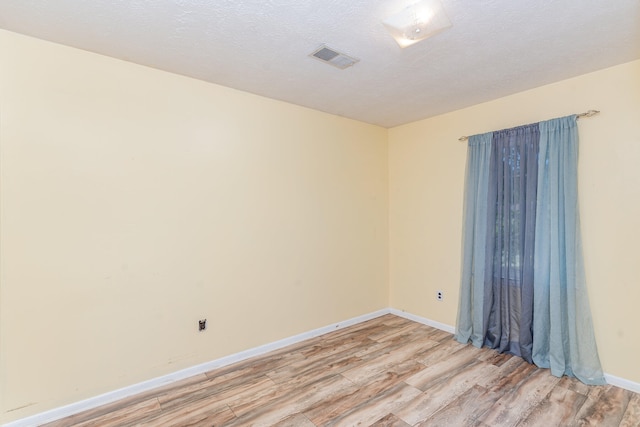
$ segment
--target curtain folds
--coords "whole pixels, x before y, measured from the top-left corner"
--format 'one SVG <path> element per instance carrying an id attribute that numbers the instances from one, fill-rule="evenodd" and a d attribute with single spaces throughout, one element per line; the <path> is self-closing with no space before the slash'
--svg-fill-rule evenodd
<path id="1" fill-rule="evenodd" d="M 575 115 L 540 123 L 540 150 L 539 157 L 540 171 L 538 179 L 537 226 L 535 232 L 536 247 L 534 257 L 534 268 L 535 320 L 533 326 L 534 343 L 533 352 L 534 362 L 539 366 L 551 369 L 552 374 L 560 377 L 564 374 L 576 377 L 587 384 L 605 384 L 599 360 L 593 328 L 584 272 L 577 191 L 578 145 L 578 134 Z"/>
<path id="2" fill-rule="evenodd" d="M 576 115 L 534 124 L 470 137 L 468 150 L 465 188 L 460 299 L 455 339 L 463 343 L 469 342 L 478 347 L 485 346 L 520 356 L 541 367 L 550 368 L 554 376 L 571 375 L 588 384 L 603 384 L 604 380 L 597 353 L 584 277 L 577 193 L 577 173 L 578 143 Z"/>
<path id="3" fill-rule="evenodd" d="M 493 133 L 488 198 L 487 218 L 492 229 L 486 239 L 486 254 L 494 254 L 485 271 L 485 312 L 487 328 L 485 335 L 485 346 L 520 356 L 532 364 L 533 278 L 533 266 L 538 165 L 539 130 L 537 124 L 518 127 Z"/>
<path id="4" fill-rule="evenodd" d="M 463 211 L 463 246 L 461 276 L 462 274 L 458 316 L 456 325 L 456 339 L 465 343 L 471 341 L 474 346 L 481 347 L 484 342 L 484 281 L 486 264 L 484 251 L 486 242 L 487 226 L 487 214 L 488 202 L 486 196 L 488 192 L 489 178 L 489 164 L 491 156 L 491 145 L 492 133 L 482 134 L 469 137 L 465 183 L 466 188 Z"/>

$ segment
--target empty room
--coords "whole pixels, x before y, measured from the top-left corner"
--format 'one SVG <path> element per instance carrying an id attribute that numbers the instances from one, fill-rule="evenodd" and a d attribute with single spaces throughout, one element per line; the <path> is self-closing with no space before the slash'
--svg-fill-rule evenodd
<path id="1" fill-rule="evenodd" d="M 481 1 L 469 0 L 224 0 L 92 1 L 0 0 L 0 425 L 6 426 L 640 426 L 640 2 L 636 0 Z"/>

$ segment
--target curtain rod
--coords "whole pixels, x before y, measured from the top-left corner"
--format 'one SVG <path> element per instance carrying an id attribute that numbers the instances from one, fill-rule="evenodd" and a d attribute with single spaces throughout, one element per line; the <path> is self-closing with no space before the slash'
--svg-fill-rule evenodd
<path id="1" fill-rule="evenodd" d="M 591 117 L 595 115 L 600 113 L 600 111 L 598 110 L 589 110 L 583 113 L 577 114 L 576 113 L 577 119 L 578 119 L 582 117 Z M 458 141 L 466 141 L 470 138 L 467 136 L 463 136 L 458 139 Z"/>

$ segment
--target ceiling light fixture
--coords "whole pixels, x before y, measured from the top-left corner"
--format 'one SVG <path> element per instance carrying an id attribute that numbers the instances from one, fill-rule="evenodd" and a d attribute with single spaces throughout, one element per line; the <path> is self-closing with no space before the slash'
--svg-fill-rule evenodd
<path id="1" fill-rule="evenodd" d="M 384 25 L 401 48 L 407 47 L 436 34 L 448 28 L 452 25 L 438 0 L 423 0 L 412 4 L 396 14 L 383 21 Z"/>

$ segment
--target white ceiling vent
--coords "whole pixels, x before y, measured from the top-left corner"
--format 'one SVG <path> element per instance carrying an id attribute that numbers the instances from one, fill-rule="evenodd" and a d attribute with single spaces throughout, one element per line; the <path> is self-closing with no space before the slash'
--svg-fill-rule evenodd
<path id="1" fill-rule="evenodd" d="M 329 64 L 341 69 L 344 69 L 353 65 L 359 61 L 359 59 L 354 58 L 340 52 L 334 49 L 330 48 L 325 45 L 322 45 L 315 51 L 309 55 L 314 58 L 325 63 Z"/>

